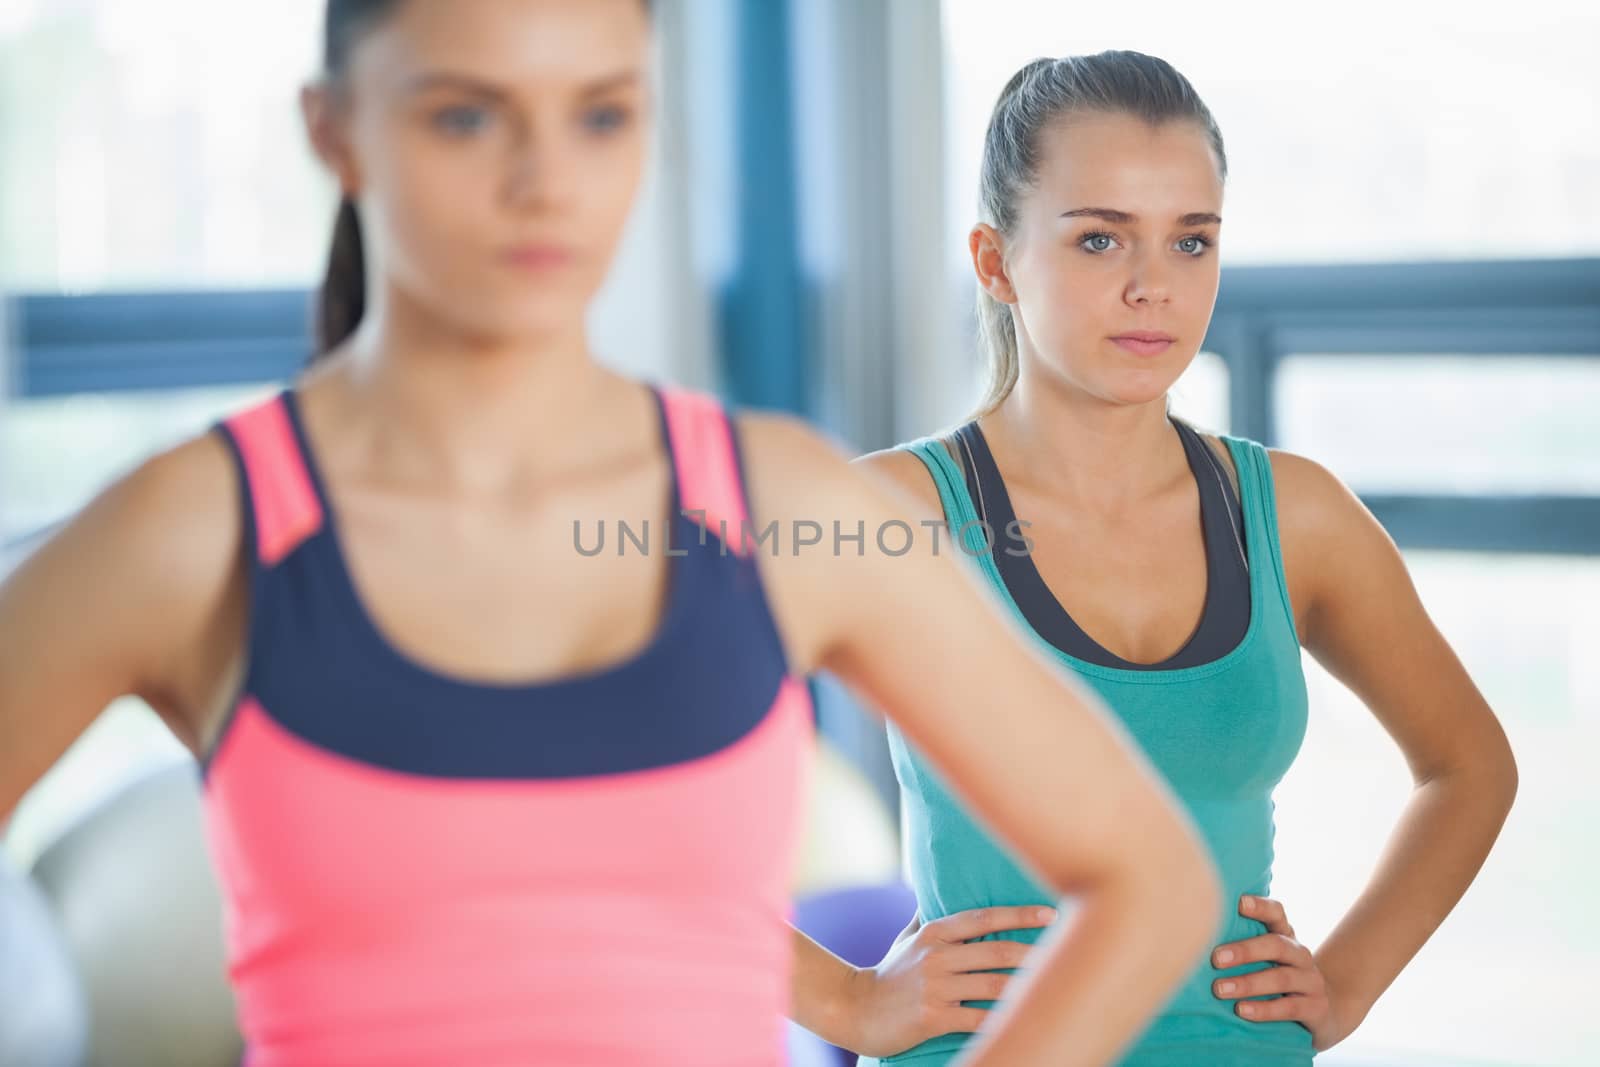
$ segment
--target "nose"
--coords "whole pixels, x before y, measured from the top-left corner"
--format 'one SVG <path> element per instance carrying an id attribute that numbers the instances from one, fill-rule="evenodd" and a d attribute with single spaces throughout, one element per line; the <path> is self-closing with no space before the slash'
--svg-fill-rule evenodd
<path id="1" fill-rule="evenodd" d="M 1135 307 L 1145 307 L 1164 304 L 1170 300 L 1169 278 L 1159 256 L 1147 254 L 1134 260 L 1133 269 L 1126 286 L 1124 295 L 1125 303 Z"/>
<path id="2" fill-rule="evenodd" d="M 505 171 L 504 194 L 510 206 L 523 210 L 555 207 L 564 204 L 571 194 L 574 171 L 570 154 L 551 131 L 534 129 L 531 125 L 520 130 L 510 147 Z"/>

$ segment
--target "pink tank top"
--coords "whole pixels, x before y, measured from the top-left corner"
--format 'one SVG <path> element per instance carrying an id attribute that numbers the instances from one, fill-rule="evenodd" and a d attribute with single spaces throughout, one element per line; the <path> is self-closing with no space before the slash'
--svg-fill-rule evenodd
<path id="1" fill-rule="evenodd" d="M 650 551 L 670 553 L 668 602 L 654 639 L 632 659 L 598 672 L 533 685 L 487 686 L 440 674 L 411 659 L 384 639 L 353 586 L 292 390 L 223 424 L 243 482 L 251 598 L 247 680 L 205 764 L 206 826 L 225 895 L 229 966 L 251 1067 L 443 1065 L 779 1065 L 789 977 L 789 893 L 813 723 L 806 686 L 790 674 L 754 559 L 737 535 L 748 513 L 733 428 L 714 399 L 658 389 L 664 444 L 673 458 L 675 503 L 666 541 L 651 537 Z"/>

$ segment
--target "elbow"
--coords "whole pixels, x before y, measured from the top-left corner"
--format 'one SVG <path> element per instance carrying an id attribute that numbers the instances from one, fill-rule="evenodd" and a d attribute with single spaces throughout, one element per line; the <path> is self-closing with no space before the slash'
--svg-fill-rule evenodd
<path id="1" fill-rule="evenodd" d="M 1463 791 L 1487 806 L 1491 806 L 1503 817 L 1509 813 L 1519 789 L 1519 771 L 1516 759 L 1508 739 L 1502 735 L 1493 743 L 1484 743 L 1474 752 L 1461 756 L 1455 764 L 1443 772 L 1423 776 L 1418 782 L 1419 786 L 1433 780 L 1459 782 Z"/>
<path id="2" fill-rule="evenodd" d="M 1501 764 L 1501 774 L 1507 806 L 1514 800 L 1519 787 L 1519 771 L 1517 761 L 1508 738 L 1503 741 Z"/>
<path id="3" fill-rule="evenodd" d="M 1485 716 L 1487 726 L 1452 746 L 1412 759 L 1412 787 L 1414 792 L 1446 791 L 1456 803 L 1488 817 L 1492 814 L 1503 820 L 1509 814 L 1519 789 L 1519 767 L 1509 740 L 1493 716 Z"/>
<path id="4" fill-rule="evenodd" d="M 1504 813 L 1508 814 L 1515 800 L 1519 786 L 1519 772 L 1516 759 L 1508 741 L 1505 747 L 1496 778 Z"/>

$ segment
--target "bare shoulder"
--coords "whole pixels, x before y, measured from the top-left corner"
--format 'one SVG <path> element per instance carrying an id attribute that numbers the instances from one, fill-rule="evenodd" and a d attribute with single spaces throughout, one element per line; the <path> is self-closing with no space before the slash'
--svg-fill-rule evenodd
<path id="1" fill-rule="evenodd" d="M 181 737 L 192 742 L 198 722 L 186 697 L 196 690 L 196 674 L 213 660 L 205 653 L 237 629 L 226 624 L 239 611 L 242 515 L 231 456 L 216 435 L 207 433 L 149 459 L 107 488 L 27 558 L 0 585 L 0 638 L 19 651 L 19 662 L 30 662 L 34 671 L 13 681 L 27 697 L 65 708 L 63 715 L 81 727 L 111 699 L 129 693 L 142 695 L 166 715 Z"/>
<path id="2" fill-rule="evenodd" d="M 779 489 L 784 497 L 814 500 L 862 491 L 864 485 L 880 490 L 891 486 L 891 495 L 908 494 L 934 512 L 940 509 L 938 490 L 925 465 L 911 452 L 898 448 L 885 449 L 850 459 L 848 451 L 838 442 L 798 417 L 779 413 L 753 412 L 735 416 L 747 475 L 752 483 L 752 494 Z"/>
<path id="3" fill-rule="evenodd" d="M 841 501 L 850 491 L 851 474 L 845 449 L 826 435 L 797 416 L 772 412 L 743 412 L 734 417 L 747 485 L 755 512 L 770 516 L 816 510 Z"/>
<path id="4" fill-rule="evenodd" d="M 1280 531 L 1297 530 L 1315 534 L 1324 522 L 1343 516 L 1347 520 L 1365 510 L 1359 501 L 1338 478 L 1322 464 L 1293 452 L 1268 447 L 1267 452 L 1271 468 Z M 1220 435 L 1202 433 L 1201 438 L 1221 460 L 1238 490 L 1238 473 L 1232 451 Z"/>
<path id="5" fill-rule="evenodd" d="M 791 664 L 802 674 L 823 662 L 851 625 L 878 609 L 870 602 L 924 571 L 921 560 L 930 539 L 916 538 L 909 556 L 879 551 L 880 539 L 892 525 L 938 518 L 937 493 L 919 461 L 912 455 L 849 462 L 842 447 L 799 419 L 784 415 L 747 414 L 737 417 L 753 520 L 761 529 L 777 523 L 771 551 L 762 551 L 758 557 Z M 887 476 L 876 464 L 894 465 L 900 474 Z M 910 491 L 918 476 L 926 491 Z"/>
<path id="6" fill-rule="evenodd" d="M 100 507 L 115 524 L 118 543 L 151 560 L 159 560 L 169 579 L 203 583 L 223 576 L 234 560 L 242 535 L 241 487 L 229 449 L 217 433 L 205 433 L 148 459 L 103 495 L 90 510 Z"/>
<path id="7" fill-rule="evenodd" d="M 854 461 L 859 468 L 909 494 L 923 507 L 935 513 L 943 510 L 938 488 L 925 464 L 914 453 L 902 448 L 891 448 L 863 455 Z"/>
<path id="8" fill-rule="evenodd" d="M 1331 471 L 1318 462 L 1291 452 L 1269 449 L 1276 503 L 1279 539 L 1290 596 L 1303 643 L 1315 650 L 1330 608 L 1337 610 L 1354 598 L 1382 597 L 1371 589 L 1369 583 L 1378 578 L 1387 590 L 1397 588 L 1408 581 L 1402 556 L 1394 542 L 1361 500 Z"/>
<path id="9" fill-rule="evenodd" d="M 1323 538 L 1349 530 L 1352 524 L 1371 521 L 1370 514 L 1352 491 L 1332 472 L 1320 463 L 1295 453 L 1276 449 L 1268 449 L 1271 466 L 1280 528 L 1306 537 Z"/>
<path id="10" fill-rule="evenodd" d="M 121 564 L 108 578 L 123 588 L 131 610 L 147 620 L 149 639 L 138 691 L 164 712 L 194 703 L 194 691 L 208 688 L 207 674 L 236 637 L 243 612 L 244 487 L 230 451 L 218 432 L 198 436 L 146 461 L 116 490 L 126 495 L 110 522 Z M 201 709 L 181 707 L 184 714 L 199 715 Z M 136 625 L 132 615 L 123 624 Z"/>
<path id="11" fill-rule="evenodd" d="M 740 413 L 735 419 L 751 516 L 756 528 L 771 531 L 770 550 L 755 553 L 791 671 L 798 676 L 813 670 L 835 638 L 838 612 L 849 587 L 844 575 L 854 560 L 828 550 L 825 533 L 838 527 L 853 527 L 853 519 L 871 509 L 871 496 L 858 472 L 852 471 L 843 448 L 797 417 L 775 413 Z"/>
<path id="12" fill-rule="evenodd" d="M 851 459 L 846 447 L 799 417 L 778 413 L 742 413 L 735 417 L 746 475 L 754 502 L 759 505 L 763 499 L 782 513 L 799 509 L 828 514 L 841 505 L 857 507 L 863 504 L 903 503 L 908 492 L 917 502 L 936 511 L 940 508 L 937 490 L 922 462 L 908 452 L 890 449 Z"/>
<path id="13" fill-rule="evenodd" d="M 135 591 L 166 603 L 227 576 L 242 536 L 241 510 L 232 461 L 225 444 L 213 433 L 190 440 L 146 460 L 107 487 L 19 564 L 13 577 L 17 584 L 67 588 L 83 584 L 99 589 L 97 613 L 115 612 L 119 594 Z"/>
<path id="14" fill-rule="evenodd" d="M 846 454 L 842 445 L 801 417 L 778 411 L 753 410 L 739 412 L 732 417 L 738 429 L 741 445 L 747 456 L 757 454 L 779 462 L 791 459 L 801 464 L 844 462 Z"/>

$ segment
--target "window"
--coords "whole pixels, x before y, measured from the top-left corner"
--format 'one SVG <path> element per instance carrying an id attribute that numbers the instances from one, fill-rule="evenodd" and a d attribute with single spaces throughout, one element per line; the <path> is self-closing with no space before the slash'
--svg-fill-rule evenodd
<path id="1" fill-rule="evenodd" d="M 224 4 L 198 0 L 130 4 L 115 0 L 83 0 L 72 4 L 10 0 L 0 24 L 0 274 L 12 289 L 39 292 L 297 285 L 314 276 L 332 230 L 332 190 L 315 165 L 302 133 L 294 86 L 315 71 L 321 4 L 318 0 L 287 0 L 265 5 Z"/>
<path id="2" fill-rule="evenodd" d="M 1504 724 L 1519 762 L 1521 785 L 1515 807 L 1483 871 L 1458 907 L 1377 1006 L 1344 1051 L 1374 1057 L 1356 1062 L 1411 1064 L 1573 1065 L 1590 1062 L 1600 1034 L 1586 999 L 1600 949 L 1600 928 L 1593 922 L 1593 889 L 1600 871 L 1592 830 L 1600 821 L 1600 792 L 1594 788 L 1593 758 L 1600 745 L 1600 666 L 1591 651 L 1600 641 L 1600 559 L 1412 551 L 1406 560 L 1427 608 Z M 1410 777 L 1398 750 L 1365 707 L 1307 656 L 1312 717 L 1302 754 L 1279 790 L 1275 894 L 1283 899 L 1298 930 L 1313 946 L 1329 931 L 1364 886 L 1385 842 L 1376 828 L 1391 828 L 1410 792 Z"/>
<path id="3" fill-rule="evenodd" d="M 1228 148 L 1230 169 L 1223 248 L 1224 264 L 1587 255 L 1600 251 L 1600 205 L 1590 193 L 1600 185 L 1600 95 L 1591 42 L 1600 39 L 1600 7 L 1582 0 L 1530 0 L 1514 9 L 1457 7 L 1442 21 L 1431 7 L 1362 0 L 1286 17 L 1284 8 L 1262 4 L 1213 9 L 1173 0 L 1156 0 L 1138 5 L 1038 3 L 1034 0 L 943 0 L 947 63 L 948 219 L 953 266 L 963 267 L 964 235 L 975 218 L 977 176 L 984 128 L 998 93 L 1015 70 L 1036 57 L 1129 48 L 1166 58 L 1193 83 L 1216 118 Z"/>
<path id="4" fill-rule="evenodd" d="M 1226 363 L 1214 353 L 1201 351 L 1170 391 L 1172 412 L 1188 420 L 1204 432 L 1226 434 L 1230 432 L 1229 403 L 1229 371 Z"/>
<path id="5" fill-rule="evenodd" d="M 10 544 L 62 519 L 79 509 L 101 488 L 151 454 L 203 430 L 217 419 L 272 391 L 268 384 L 227 388 L 75 395 L 10 401 L 0 422 L 0 484 L 6 488 L 0 515 L 0 544 Z"/>
<path id="6" fill-rule="evenodd" d="M 1280 366 L 1276 383 L 1280 433 L 1285 448 L 1317 457 L 1360 493 L 1600 494 L 1600 359 L 1546 357 L 1292 356 Z"/>

